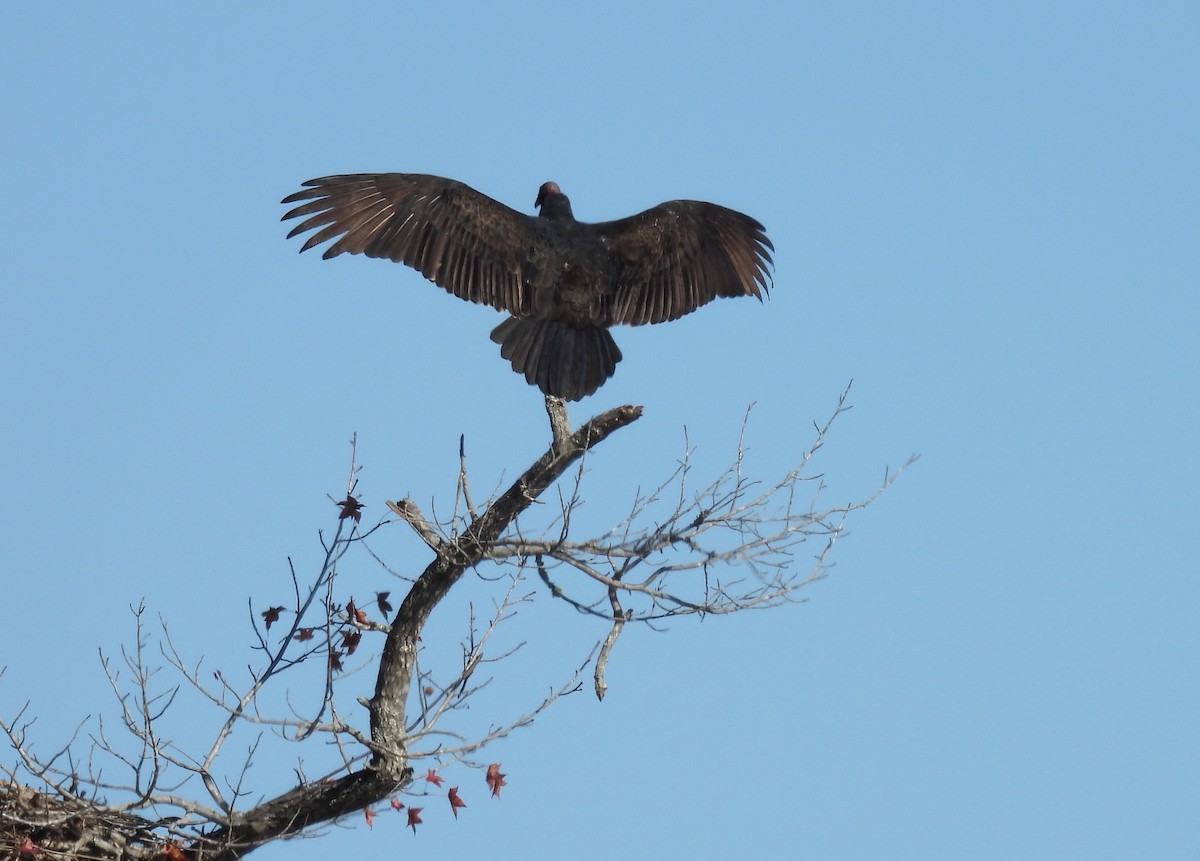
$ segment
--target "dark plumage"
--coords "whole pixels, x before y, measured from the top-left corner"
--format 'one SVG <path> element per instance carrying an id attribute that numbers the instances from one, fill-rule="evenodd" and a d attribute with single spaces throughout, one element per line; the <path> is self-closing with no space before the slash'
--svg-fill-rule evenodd
<path id="1" fill-rule="evenodd" d="M 545 393 L 574 401 L 592 393 L 612 375 L 622 355 L 607 329 L 617 323 L 637 325 L 675 320 L 718 297 L 761 296 L 768 288 L 772 246 L 756 219 L 714 204 L 688 200 L 666 202 L 628 218 L 602 223 L 576 222 L 568 199 L 554 182 L 543 183 L 536 198 L 537 217 L 522 214 L 458 181 L 429 175 L 388 173 L 328 176 L 303 183 L 304 188 L 282 200 L 295 205 L 282 219 L 303 218 L 287 236 L 313 231 L 300 251 L 331 240 L 323 259 L 350 252 L 404 263 L 456 296 L 512 314 L 491 333 L 513 368 Z"/>

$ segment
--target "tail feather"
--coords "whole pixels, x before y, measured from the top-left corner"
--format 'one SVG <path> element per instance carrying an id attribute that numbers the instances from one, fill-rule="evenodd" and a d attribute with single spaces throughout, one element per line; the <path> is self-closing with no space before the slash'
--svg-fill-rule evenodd
<path id="1" fill-rule="evenodd" d="M 567 391 L 573 386 L 579 389 L 586 389 L 591 375 L 587 373 L 588 362 L 584 361 L 579 348 L 579 330 L 566 326 L 560 326 L 558 330 L 554 348 L 552 354 L 558 356 L 558 360 L 550 363 L 550 383 L 548 391 Z"/>
<path id="2" fill-rule="evenodd" d="M 553 320 L 510 317 L 492 332 L 491 339 L 501 345 L 501 356 L 511 362 L 514 371 L 522 373 L 530 384 L 535 385 L 544 393 L 570 400 L 578 400 L 596 391 L 615 371 L 616 364 L 622 359 L 620 350 L 606 328 L 595 326 L 579 328 Z"/>
<path id="3" fill-rule="evenodd" d="M 531 336 L 531 330 L 514 331 L 510 342 L 504 344 L 507 351 L 505 357 L 510 359 L 514 367 L 523 370 L 527 363 L 533 340 Z"/>

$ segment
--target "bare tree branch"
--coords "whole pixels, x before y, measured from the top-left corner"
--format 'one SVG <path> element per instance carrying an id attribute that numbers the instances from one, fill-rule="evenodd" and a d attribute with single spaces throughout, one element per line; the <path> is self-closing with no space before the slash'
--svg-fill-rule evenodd
<path id="1" fill-rule="evenodd" d="M 691 615 L 719 615 L 799 601 L 798 590 L 824 575 L 849 514 L 871 502 L 901 474 L 888 471 L 877 491 L 861 502 L 827 505 L 824 478 L 807 470 L 838 416 L 846 411 L 847 390 L 791 471 L 773 483 L 757 482 L 746 473 L 745 421 L 732 465 L 714 479 L 695 485 L 691 443 L 666 480 L 634 495 L 627 511 L 601 532 L 582 538 L 574 517 L 583 502 L 584 460 L 591 449 L 641 416 L 641 407 L 625 406 L 604 412 L 572 432 L 564 401 L 546 397 L 551 442 L 545 452 L 509 486 L 477 507 L 468 478 L 465 440 L 460 437 L 454 503 L 449 520 L 430 519 L 408 498 L 386 504 L 422 541 L 435 557 L 416 578 L 393 569 L 363 542 L 394 519 L 359 529 L 357 437 L 351 438 L 351 464 L 335 532 L 321 536 L 323 555 L 312 576 L 302 576 L 289 558 L 292 604 L 249 609 L 256 661 L 244 681 L 185 659 L 162 621 L 161 657 L 183 682 L 161 687 L 149 653 L 142 606 L 135 607 L 136 645 L 120 654 L 124 665 L 100 656 L 118 705 L 125 745 L 99 719 L 85 760 L 76 760 L 78 734 L 48 757 L 38 756 L 30 745 L 26 707 L 0 724 L 18 758 L 0 792 L 0 831 L 58 857 L 105 861 L 234 861 L 272 840 L 304 833 L 382 801 L 413 782 L 413 760 L 468 764 L 481 748 L 524 726 L 562 697 L 582 689 L 581 675 L 592 666 L 594 692 L 603 700 L 609 659 L 626 626 Z M 551 598 L 606 624 L 606 634 L 567 678 L 524 713 L 475 733 L 462 730 L 468 703 L 523 644 L 505 645 L 496 634 L 540 593 L 539 582 Z M 469 570 L 494 587 L 491 616 L 478 618 L 472 601 L 461 656 L 452 667 L 421 666 L 421 635 L 432 612 Z M 329 741 L 318 767 L 298 763 L 295 787 L 251 805 L 251 762 L 269 744 L 302 742 L 317 733 Z M 389 592 L 376 593 L 379 622 L 351 597 L 339 604 L 338 566 L 347 553 L 359 544 L 390 573 L 412 584 L 390 620 Z M 182 692 L 217 710 L 220 718 L 206 749 L 195 757 L 175 745 L 161 726 Z M 375 671 L 374 694 L 346 702 L 342 680 L 368 668 Z M 521 518 L 548 488 L 570 474 L 558 491 L 558 502 Z M 369 712 L 365 729 L 345 717 L 357 702 Z M 203 787 L 204 803 L 187 797 L 180 791 L 188 781 Z M 283 674 L 314 687 L 276 688 Z M 808 540 L 816 546 L 799 565 L 797 556 Z M 24 786 L 31 779 L 48 791 Z"/>

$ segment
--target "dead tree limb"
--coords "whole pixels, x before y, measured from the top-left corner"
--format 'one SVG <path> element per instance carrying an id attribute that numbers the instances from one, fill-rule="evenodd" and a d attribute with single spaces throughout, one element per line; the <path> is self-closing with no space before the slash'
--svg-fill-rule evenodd
<path id="1" fill-rule="evenodd" d="M 573 433 L 564 432 L 569 426 L 563 401 L 547 397 L 553 440 L 549 449 L 455 539 L 431 541 L 428 523 L 415 504 L 408 499 L 389 504 L 437 554 L 413 585 L 392 622 L 380 660 L 375 694 L 367 704 L 370 712 L 373 758 L 364 768 L 326 783 L 306 784 L 231 818 L 231 825 L 214 830 L 192 848 L 209 861 L 234 861 L 258 846 L 357 811 L 386 798 L 413 779 L 407 756 L 405 708 L 414 676 L 418 637 L 431 612 L 468 569 L 485 559 L 490 547 L 513 521 L 586 452 L 642 415 L 641 407 L 621 406 L 596 416 Z"/>
<path id="2" fill-rule="evenodd" d="M 173 746 L 154 725 L 176 694 L 149 690 L 156 668 L 148 666 L 139 608 L 137 648 L 123 655 L 135 690 L 125 694 L 115 670 L 104 664 L 121 706 L 122 725 L 139 747 L 132 755 L 119 750 L 100 726 L 83 769 L 68 746 L 42 760 L 27 745 L 22 713 L 0 723 L 19 759 L 17 768 L 0 768 L 0 852 L 8 838 L 15 859 L 50 861 L 237 861 L 256 847 L 368 809 L 413 783 L 415 760 L 457 761 L 530 721 L 558 697 L 581 688 L 580 676 L 594 659 L 594 692 L 603 698 L 607 661 L 624 627 L 692 615 L 719 615 L 798 601 L 797 590 L 823 575 L 848 513 L 868 504 L 899 475 L 887 472 L 878 491 L 861 502 L 828 506 L 823 479 L 806 471 L 835 418 L 846 410 L 846 392 L 795 468 L 774 482 L 759 483 L 743 473 L 744 444 L 740 441 L 733 465 L 708 484 L 692 486 L 690 448 L 665 482 L 638 492 L 618 523 L 586 539 L 571 516 L 582 503 L 583 456 L 613 433 L 640 418 L 641 407 L 615 407 L 572 431 L 563 400 L 545 398 L 552 440 L 544 453 L 509 486 L 477 510 L 467 481 L 465 447 L 461 438 L 453 520 L 429 519 L 410 498 L 386 504 L 430 549 L 434 558 L 416 578 L 385 568 L 411 585 L 393 616 L 386 592 L 375 593 L 383 623 L 372 619 L 351 599 L 340 605 L 333 600 L 338 563 L 347 550 L 393 520 L 360 531 L 355 458 L 337 527 L 315 578 L 303 585 L 289 559 L 294 596 L 293 608 L 277 605 L 250 615 L 263 663 L 250 670 L 250 683 L 244 688 L 219 671 L 211 676 L 184 660 L 164 626 L 163 658 L 224 718 L 209 751 L 195 758 Z M 569 679 L 523 716 L 470 737 L 437 725 L 483 684 L 473 679 L 480 666 L 507 658 L 514 650 L 483 651 L 494 629 L 534 595 L 516 589 L 532 568 L 554 599 L 606 625 L 607 633 Z M 213 775 L 219 752 L 234 732 L 246 729 L 296 742 L 320 732 L 333 742 L 337 762 L 315 778 L 297 769 L 297 786 L 243 810 L 247 761 L 221 791 Z M 462 578 L 486 560 L 512 580 L 483 636 L 476 639 L 474 605 L 461 665 L 442 678 L 418 664 L 420 636 L 431 614 Z M 364 635 L 380 643 L 373 696 L 358 701 L 369 710 L 369 731 L 351 726 L 340 716 L 334 684 Z M 279 674 L 320 661 L 323 697 L 313 712 L 270 713 L 259 695 Z M 574 466 L 574 481 L 540 517 L 517 519 Z M 89 757 L 98 754 L 133 772 L 128 786 L 102 776 Z M 202 783 L 212 800 L 204 804 L 180 796 L 176 788 L 188 779 Z M 811 539 L 818 545 L 809 565 L 795 565 L 802 544 Z M 20 784 L 18 769 L 46 787 L 42 792 Z M 283 612 L 296 616 L 268 633 Z M 526 534 L 531 522 L 544 524 L 539 535 Z M 112 793 L 124 799 L 110 803 L 101 798 Z M 181 814 L 160 819 L 163 809 Z"/>

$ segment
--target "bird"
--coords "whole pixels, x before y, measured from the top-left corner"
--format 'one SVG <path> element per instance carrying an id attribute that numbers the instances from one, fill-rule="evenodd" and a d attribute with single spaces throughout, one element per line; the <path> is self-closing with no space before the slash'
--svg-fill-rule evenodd
<path id="1" fill-rule="evenodd" d="M 754 296 L 760 300 L 772 289 L 773 246 L 760 222 L 733 209 L 697 200 L 672 200 L 619 220 L 591 223 L 575 220 L 570 200 L 555 182 L 543 182 L 535 196 L 536 216 L 521 213 L 459 181 L 427 174 L 368 173 L 325 176 L 303 182 L 300 190 L 282 199 L 285 205 L 295 204 L 280 220 L 303 219 L 288 232 L 288 239 L 311 231 L 300 252 L 332 240 L 322 256 L 325 260 L 347 252 L 404 263 L 458 298 L 491 306 L 510 315 L 490 333 L 511 367 L 544 394 L 573 402 L 592 394 L 612 376 L 623 356 L 608 329 L 616 324 L 641 325 L 673 321 L 720 297 Z"/>

